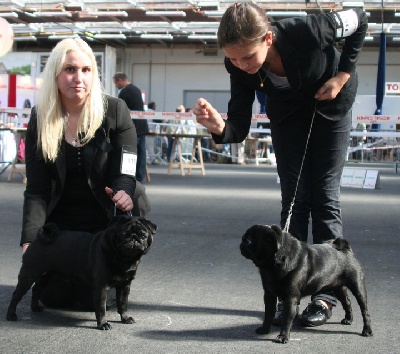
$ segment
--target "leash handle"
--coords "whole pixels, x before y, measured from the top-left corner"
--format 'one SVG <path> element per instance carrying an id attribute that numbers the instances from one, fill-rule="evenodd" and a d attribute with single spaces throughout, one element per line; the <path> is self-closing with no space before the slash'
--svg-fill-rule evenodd
<path id="1" fill-rule="evenodd" d="M 117 209 L 116 204 L 114 204 L 114 216 L 116 216 L 117 211 L 118 207 Z M 127 215 L 133 217 L 132 213 L 133 212 L 130 211 L 126 212 Z"/>
<path id="2" fill-rule="evenodd" d="M 114 205 L 114 216 L 116 216 L 117 210 L 118 209 L 115 202 Z M 133 212 L 129 211 L 127 212 L 126 213 L 126 214 L 132 217 L 133 217 L 132 213 Z M 114 189 L 111 190 L 113 190 L 112 195 L 112 197 L 116 195 L 115 194 L 118 192 Z"/>

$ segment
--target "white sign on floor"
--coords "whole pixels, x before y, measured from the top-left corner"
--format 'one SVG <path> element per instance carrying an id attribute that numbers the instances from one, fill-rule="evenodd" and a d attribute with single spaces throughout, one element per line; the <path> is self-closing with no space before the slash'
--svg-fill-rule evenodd
<path id="1" fill-rule="evenodd" d="M 343 187 L 361 188 L 368 189 L 380 189 L 380 180 L 379 171 L 377 170 L 358 169 L 344 168 L 342 174 L 340 186 Z M 281 179 L 277 175 L 277 183 L 279 184 Z"/>
<path id="2" fill-rule="evenodd" d="M 372 189 L 380 188 L 379 170 L 358 169 L 344 168 L 342 175 L 341 182 L 341 186 L 344 187 Z"/>
<path id="3" fill-rule="evenodd" d="M 367 170 L 363 188 L 370 189 L 380 188 L 379 170 Z"/>

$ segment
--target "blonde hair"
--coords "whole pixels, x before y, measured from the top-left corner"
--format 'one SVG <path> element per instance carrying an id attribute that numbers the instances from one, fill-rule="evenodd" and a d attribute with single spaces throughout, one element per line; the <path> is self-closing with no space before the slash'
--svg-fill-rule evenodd
<path id="1" fill-rule="evenodd" d="M 67 53 L 71 51 L 83 52 L 90 57 L 93 76 L 91 88 L 88 94 L 78 122 L 78 133 L 85 137 L 80 141 L 83 145 L 93 138 L 96 130 L 101 126 L 106 108 L 106 102 L 102 84 L 99 78 L 97 64 L 93 51 L 86 42 L 79 38 L 69 38 L 61 41 L 53 48 L 47 61 L 43 74 L 43 83 L 38 95 L 36 107 L 38 130 L 38 149 L 41 149 L 43 156 L 46 161 L 55 161 L 58 155 L 65 131 L 65 123 L 66 113 L 62 106 L 61 99 L 57 83 L 57 78 L 62 69 Z"/>
<path id="2" fill-rule="evenodd" d="M 219 47 L 223 48 L 228 45 L 236 44 L 243 45 L 250 45 L 263 41 L 270 27 L 270 22 L 263 9 L 254 3 L 235 3 L 228 8 L 221 19 L 217 34 Z"/>

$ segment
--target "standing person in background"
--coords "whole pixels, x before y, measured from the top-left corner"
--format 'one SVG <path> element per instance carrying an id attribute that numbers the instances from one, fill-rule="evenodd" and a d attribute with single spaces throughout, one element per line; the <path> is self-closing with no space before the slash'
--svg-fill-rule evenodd
<path id="1" fill-rule="evenodd" d="M 174 139 L 173 137 L 168 137 L 167 154 L 167 162 L 170 162 L 171 156 L 174 160 L 175 158 L 175 152 L 176 151 L 172 152 L 172 147 Z M 167 126 L 166 129 L 166 133 L 172 134 L 176 132 L 178 130 L 178 126 Z M 177 105 L 176 112 L 180 113 L 184 113 L 185 112 L 185 108 L 182 104 L 178 106 Z M 175 119 L 177 120 L 169 120 L 169 123 L 172 124 L 176 125 L 181 124 L 181 120 L 179 119 Z M 174 156 L 171 155 L 173 154 Z"/>
<path id="2" fill-rule="evenodd" d="M 119 90 L 118 97 L 124 100 L 131 111 L 144 111 L 144 107 L 141 90 L 130 82 L 125 73 L 118 72 L 113 77 L 114 84 Z M 136 128 L 137 138 L 137 160 L 136 179 L 140 182 L 144 182 L 146 177 L 146 135 L 149 131 L 148 127 L 148 123 L 146 119 L 133 119 L 133 122 Z"/>
<path id="3" fill-rule="evenodd" d="M 148 105 L 148 110 L 155 112 L 156 110 L 156 103 L 154 102 L 150 102 Z M 161 119 L 154 119 L 153 122 L 160 124 L 162 124 L 164 121 Z"/>
<path id="4" fill-rule="evenodd" d="M 184 130 L 186 133 L 195 135 L 197 132 L 196 127 L 197 123 L 192 119 L 189 119 L 181 121 L 182 124 L 185 125 Z M 192 116 L 193 111 L 194 110 L 190 107 L 186 107 L 188 108 L 185 108 L 185 113 L 190 113 Z"/>
<path id="5" fill-rule="evenodd" d="M 235 3 L 227 9 L 220 22 L 218 33 L 218 43 L 225 53 L 225 66 L 230 75 L 231 97 L 228 105 L 227 120 L 223 119 L 213 106 L 201 97 L 193 108 L 198 122 L 210 130 L 217 144 L 243 141 L 249 132 L 256 90 L 263 92 L 268 96 L 267 107 L 281 188 L 282 199 L 281 224 L 282 229 L 290 221 L 290 233 L 302 241 L 307 241 L 309 220 L 311 215 L 313 243 L 320 243 L 343 236 L 340 202 L 340 181 L 346 155 L 351 127 L 351 109 L 355 99 L 358 82 L 355 70 L 368 26 L 366 13 L 360 8 L 280 20 L 271 25 L 263 9 L 253 3 Z M 301 316 L 301 323 L 306 326 L 318 326 L 324 324 L 331 315 L 331 310 L 337 300 L 332 294 L 315 294 Z M 274 321 L 278 325 L 282 319 L 282 306 L 278 305 Z M 336 48 L 336 43 L 344 38 L 344 44 L 340 53 Z M 291 205 L 295 196 L 295 200 L 290 220 Z"/>
<path id="6" fill-rule="evenodd" d="M 160 164 L 162 148 L 161 145 L 161 136 L 149 136 L 146 138 L 146 142 L 147 156 L 149 157 L 149 161 L 153 164 Z M 159 122 L 163 120 L 152 119 L 148 121 L 149 129 L 149 133 L 160 133 L 160 127 Z M 147 106 L 147 112 L 155 112 L 156 108 L 156 104 L 152 100 Z"/>
<path id="7" fill-rule="evenodd" d="M 201 138 L 201 147 L 202 147 L 201 151 L 196 150 L 195 155 L 195 159 L 199 160 L 200 158 L 199 153 L 203 154 L 202 155 L 203 161 L 209 161 L 210 157 L 210 155 L 209 151 L 204 151 L 209 149 L 209 139 L 207 138 Z M 202 132 L 198 133 L 198 129 L 196 129 L 200 126 L 192 119 L 190 119 L 183 121 L 188 126 L 185 129 L 187 134 L 191 134 L 195 135 L 197 134 L 202 134 L 203 129 L 201 126 L 200 131 Z M 193 108 L 189 107 L 185 107 L 185 113 L 189 113 L 193 114 Z M 190 140 L 190 144 L 193 144 L 193 138 L 189 138 L 188 143 Z M 206 156 L 208 156 L 207 160 Z"/>
<path id="8" fill-rule="evenodd" d="M 94 54 L 88 44 L 80 38 L 69 38 L 59 42 L 50 54 L 43 73 L 43 84 L 38 94 L 36 106 L 32 110 L 26 134 L 26 169 L 27 183 L 24 197 L 21 239 L 20 243 L 24 252 L 37 235 L 38 230 L 46 223 L 53 222 L 62 230 L 95 233 L 104 231 L 115 212 L 131 212 L 136 216 L 144 216 L 149 209 L 143 187 L 136 180 L 134 174 L 128 174 L 129 166 L 121 165 L 124 147 L 136 152 L 136 131 L 125 103 L 120 99 L 106 95 L 103 91 Z M 61 275 L 53 274 L 40 299 L 45 305 L 52 307 L 62 307 L 71 305 L 78 301 L 86 308 L 93 308 L 92 287 L 85 284 L 79 284 L 73 279 L 66 279 Z M 139 195 L 145 203 L 141 207 Z"/>
<path id="9" fill-rule="evenodd" d="M 266 109 L 267 98 L 266 94 L 257 90 L 256 92 L 256 96 L 260 106 L 259 114 L 267 114 Z M 258 123 L 257 128 L 266 129 L 270 129 L 270 124 L 266 122 L 263 122 L 259 124 Z M 270 136 L 270 133 L 258 133 L 259 138 L 260 137 L 265 137 Z M 273 153 L 273 141 L 272 144 L 269 144 L 268 147 L 270 153 Z M 272 160 L 271 162 L 273 164 L 274 164 Z"/>

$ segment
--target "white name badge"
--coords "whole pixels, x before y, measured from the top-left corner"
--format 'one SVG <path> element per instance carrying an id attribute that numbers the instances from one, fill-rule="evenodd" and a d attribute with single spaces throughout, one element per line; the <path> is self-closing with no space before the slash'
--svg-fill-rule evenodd
<path id="1" fill-rule="evenodd" d="M 359 24 L 358 23 L 358 17 L 355 11 L 351 9 L 343 11 L 333 12 L 332 14 L 334 18 L 337 25 L 336 36 L 338 39 L 347 37 L 354 33 L 357 29 Z"/>
<path id="2" fill-rule="evenodd" d="M 122 149 L 121 166 L 121 173 L 124 174 L 130 175 L 135 177 L 136 175 L 137 154 L 132 151 L 132 147 L 126 146 L 125 145 Z"/>

